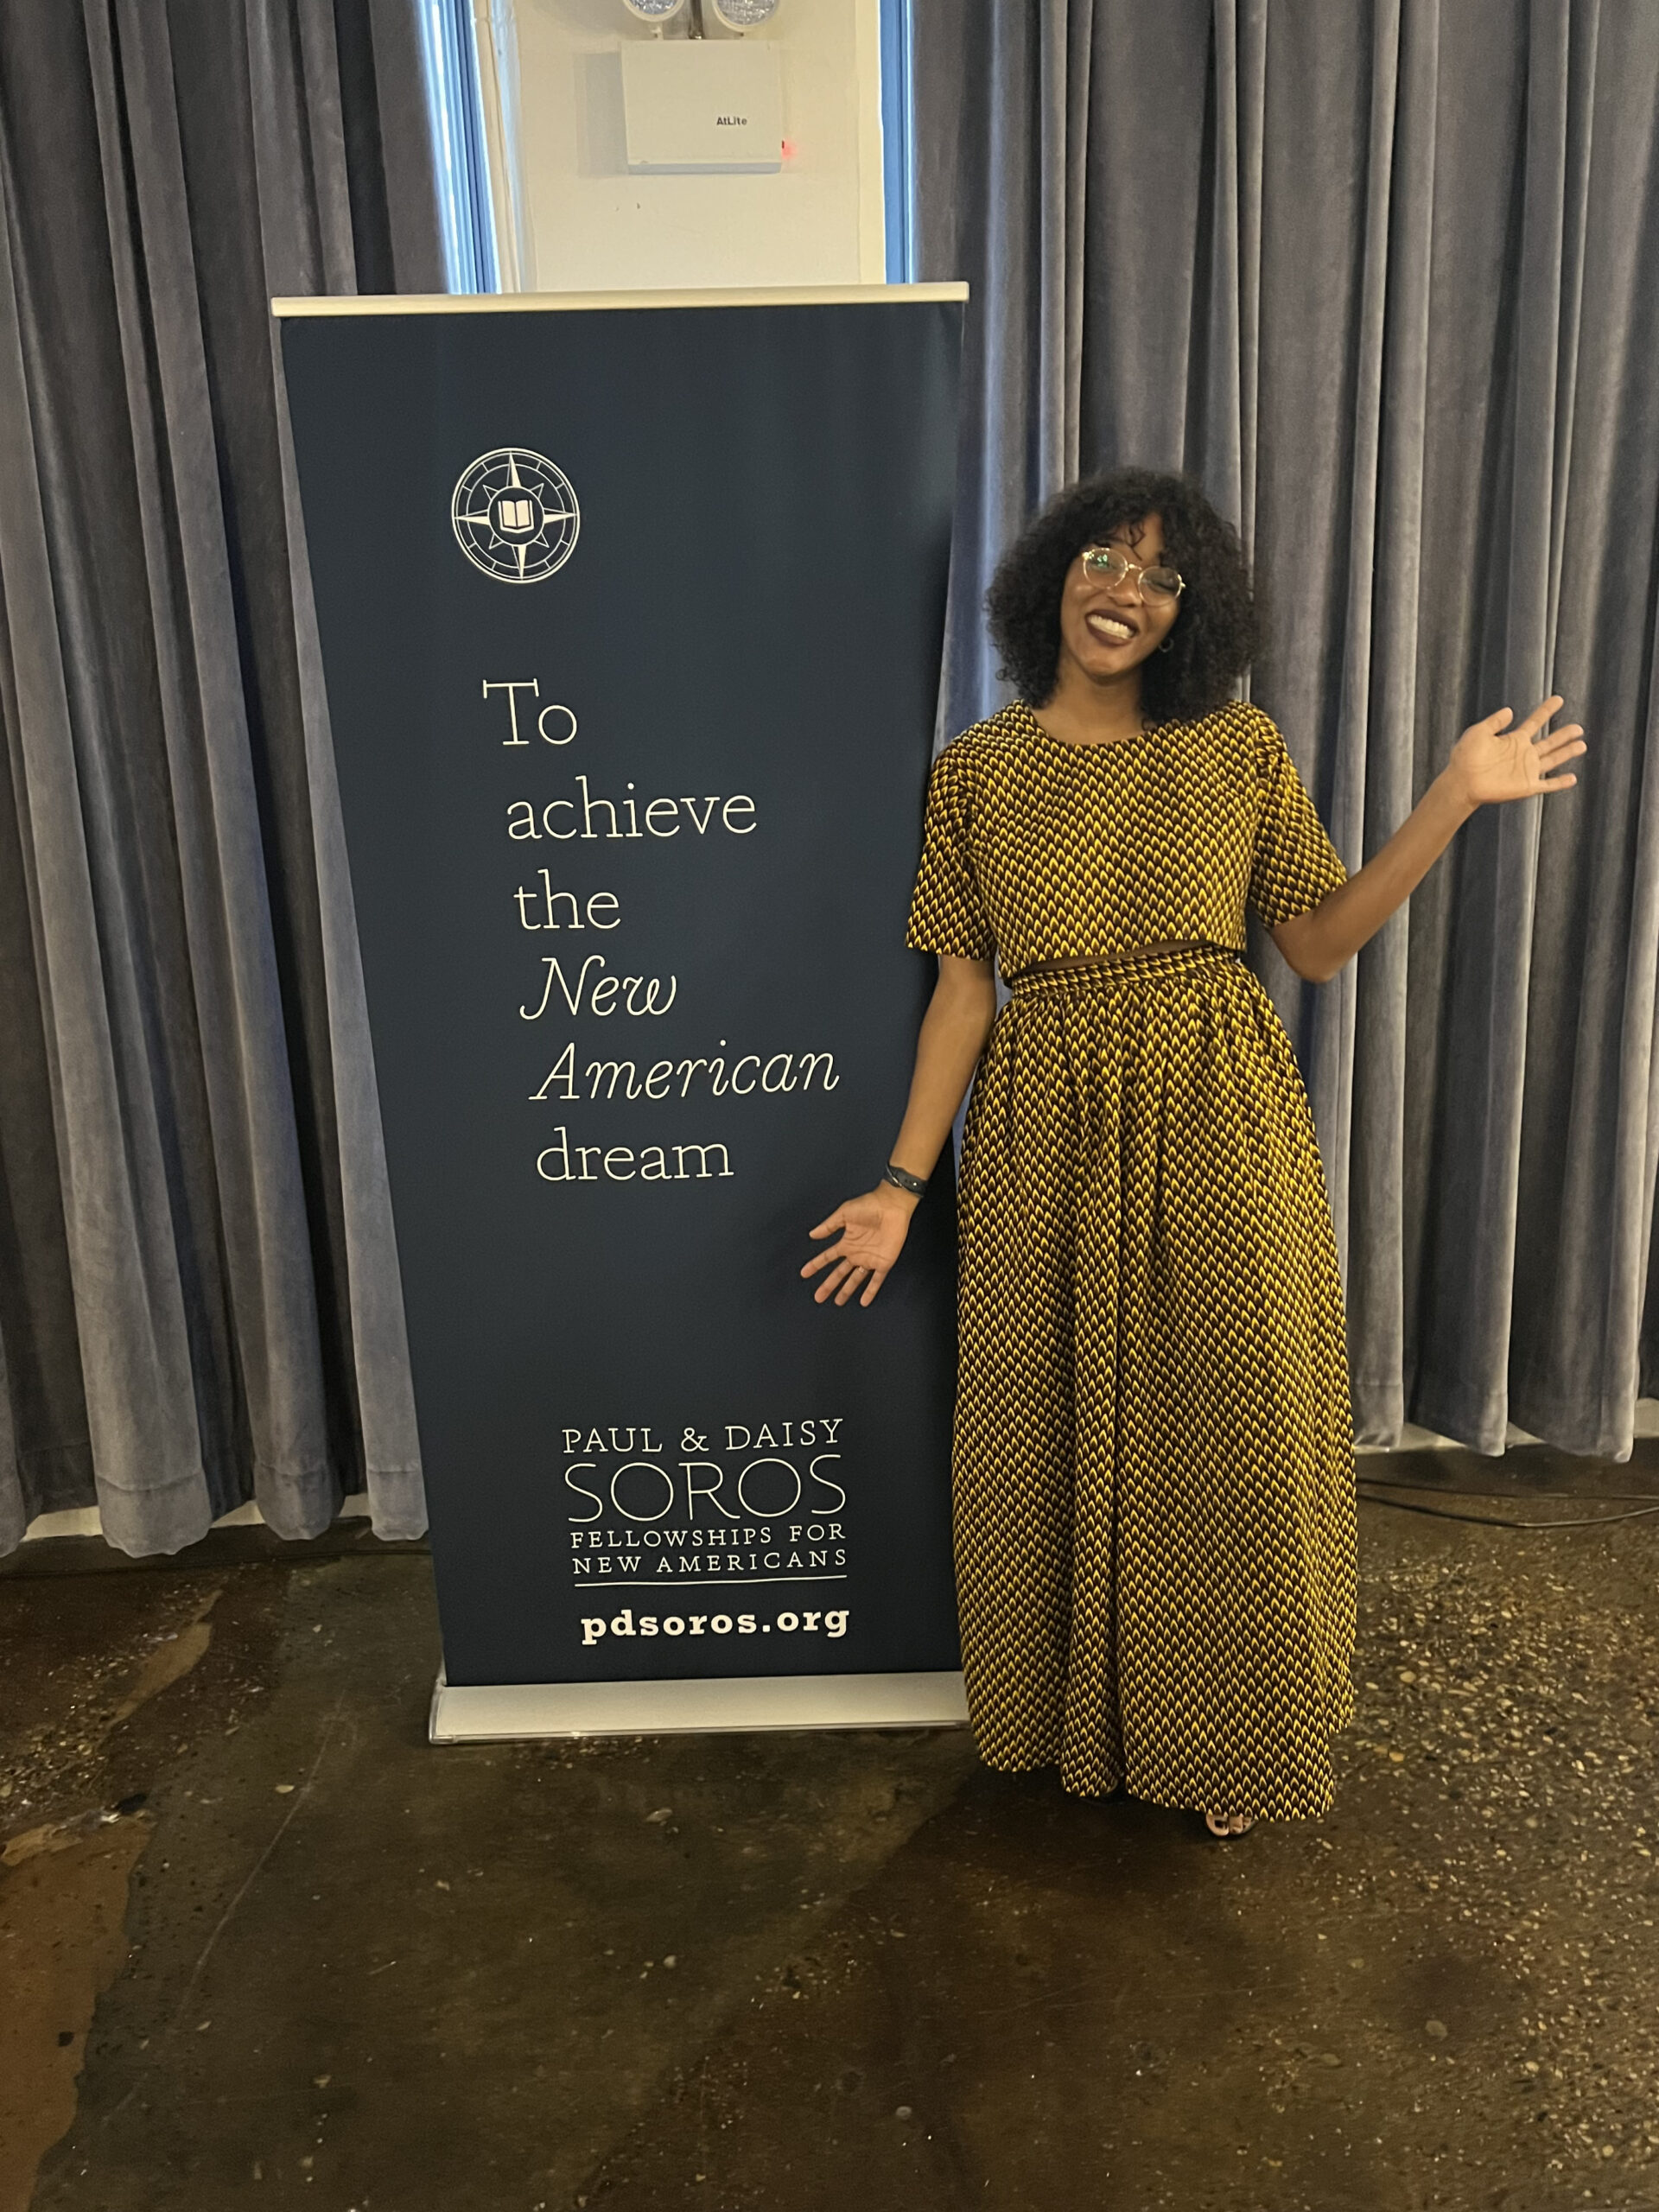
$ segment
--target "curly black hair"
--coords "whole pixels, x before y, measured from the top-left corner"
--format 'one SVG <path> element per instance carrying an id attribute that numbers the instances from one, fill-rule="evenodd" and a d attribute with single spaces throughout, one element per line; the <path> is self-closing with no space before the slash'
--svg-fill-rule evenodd
<path id="1" fill-rule="evenodd" d="M 1155 653 L 1143 664 L 1141 702 L 1153 722 L 1195 719 L 1223 704 L 1263 647 L 1263 618 L 1239 537 L 1190 477 L 1126 467 L 1079 481 L 1058 493 L 1032 521 L 1000 563 L 985 600 L 991 635 L 1004 664 L 1000 673 L 1030 706 L 1044 705 L 1056 689 L 1060 641 L 1059 613 L 1064 580 L 1077 554 L 1116 529 L 1156 513 L 1162 521 L 1166 560 L 1180 572 L 1185 585 L 1167 651 Z"/>

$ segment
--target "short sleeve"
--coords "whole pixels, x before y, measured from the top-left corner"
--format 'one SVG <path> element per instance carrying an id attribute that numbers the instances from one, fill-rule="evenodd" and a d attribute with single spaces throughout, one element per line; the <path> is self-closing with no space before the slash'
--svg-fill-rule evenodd
<path id="1" fill-rule="evenodd" d="M 1268 929 L 1307 912 L 1347 880 L 1345 869 L 1302 783 L 1281 733 L 1266 715 L 1260 716 L 1256 771 L 1262 789 L 1262 801 L 1248 896 L 1249 905 Z"/>
<path id="2" fill-rule="evenodd" d="M 966 959 L 982 960 L 994 957 L 995 941 L 982 906 L 968 841 L 969 781 L 952 747 L 939 756 L 930 777 L 925 817 L 924 849 L 909 915 L 906 942 L 911 948 Z"/>

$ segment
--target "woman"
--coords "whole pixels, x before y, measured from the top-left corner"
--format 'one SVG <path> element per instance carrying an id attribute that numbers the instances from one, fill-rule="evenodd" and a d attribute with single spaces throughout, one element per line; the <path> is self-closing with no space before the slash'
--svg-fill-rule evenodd
<path id="1" fill-rule="evenodd" d="M 817 1300 L 871 1302 L 893 1264 L 971 1080 L 961 1179 L 960 1364 L 954 1458 L 956 1549 L 968 1700 L 982 1757 L 1003 1770 L 1058 1763 L 1065 1787 L 1202 1810 L 1213 1834 L 1237 1834 L 1259 1817 L 1317 1817 L 1332 1802 L 1332 1739 L 1351 1715 L 1355 1575 L 1351 1431 L 1337 1255 L 1311 1115 L 1287 1036 L 1242 957 L 1249 906 L 1302 978 L 1328 981 L 1393 914 L 1478 806 L 1573 787 L 1563 765 L 1586 750 L 1577 725 L 1547 733 L 1556 697 L 1514 726 L 1507 708 L 1466 729 L 1407 823 L 1350 880 L 1269 718 L 1231 696 L 1258 644 L 1246 563 L 1236 537 L 1188 480 L 1128 469 L 1079 484 L 1055 499 L 1006 556 L 988 597 L 991 629 L 1020 700 L 957 738 L 935 764 L 907 942 L 939 957 L 905 1117 L 883 1179 L 816 1227 Z M 994 957 L 1013 996 L 996 1014 Z"/>

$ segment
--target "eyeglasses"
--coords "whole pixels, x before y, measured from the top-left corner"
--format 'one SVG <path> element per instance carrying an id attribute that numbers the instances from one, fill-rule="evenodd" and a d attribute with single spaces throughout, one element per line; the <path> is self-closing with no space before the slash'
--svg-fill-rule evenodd
<path id="1" fill-rule="evenodd" d="M 1159 564 L 1143 568 L 1114 545 L 1097 545 L 1084 549 L 1082 558 L 1085 575 L 1118 583 L 1133 577 L 1137 580 L 1137 596 L 1141 603 L 1169 601 L 1179 598 L 1184 588 L 1184 580 L 1174 569 Z"/>

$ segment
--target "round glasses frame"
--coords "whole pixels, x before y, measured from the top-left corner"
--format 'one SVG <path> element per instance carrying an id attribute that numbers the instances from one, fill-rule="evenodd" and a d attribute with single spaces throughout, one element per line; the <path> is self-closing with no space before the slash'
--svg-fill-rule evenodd
<path id="1" fill-rule="evenodd" d="M 1115 545 L 1085 547 L 1081 556 L 1085 575 L 1119 582 L 1135 578 L 1138 602 L 1146 605 L 1148 596 L 1161 603 L 1179 599 L 1184 590 L 1184 580 L 1175 569 L 1159 564 L 1144 567 L 1135 562 Z"/>

